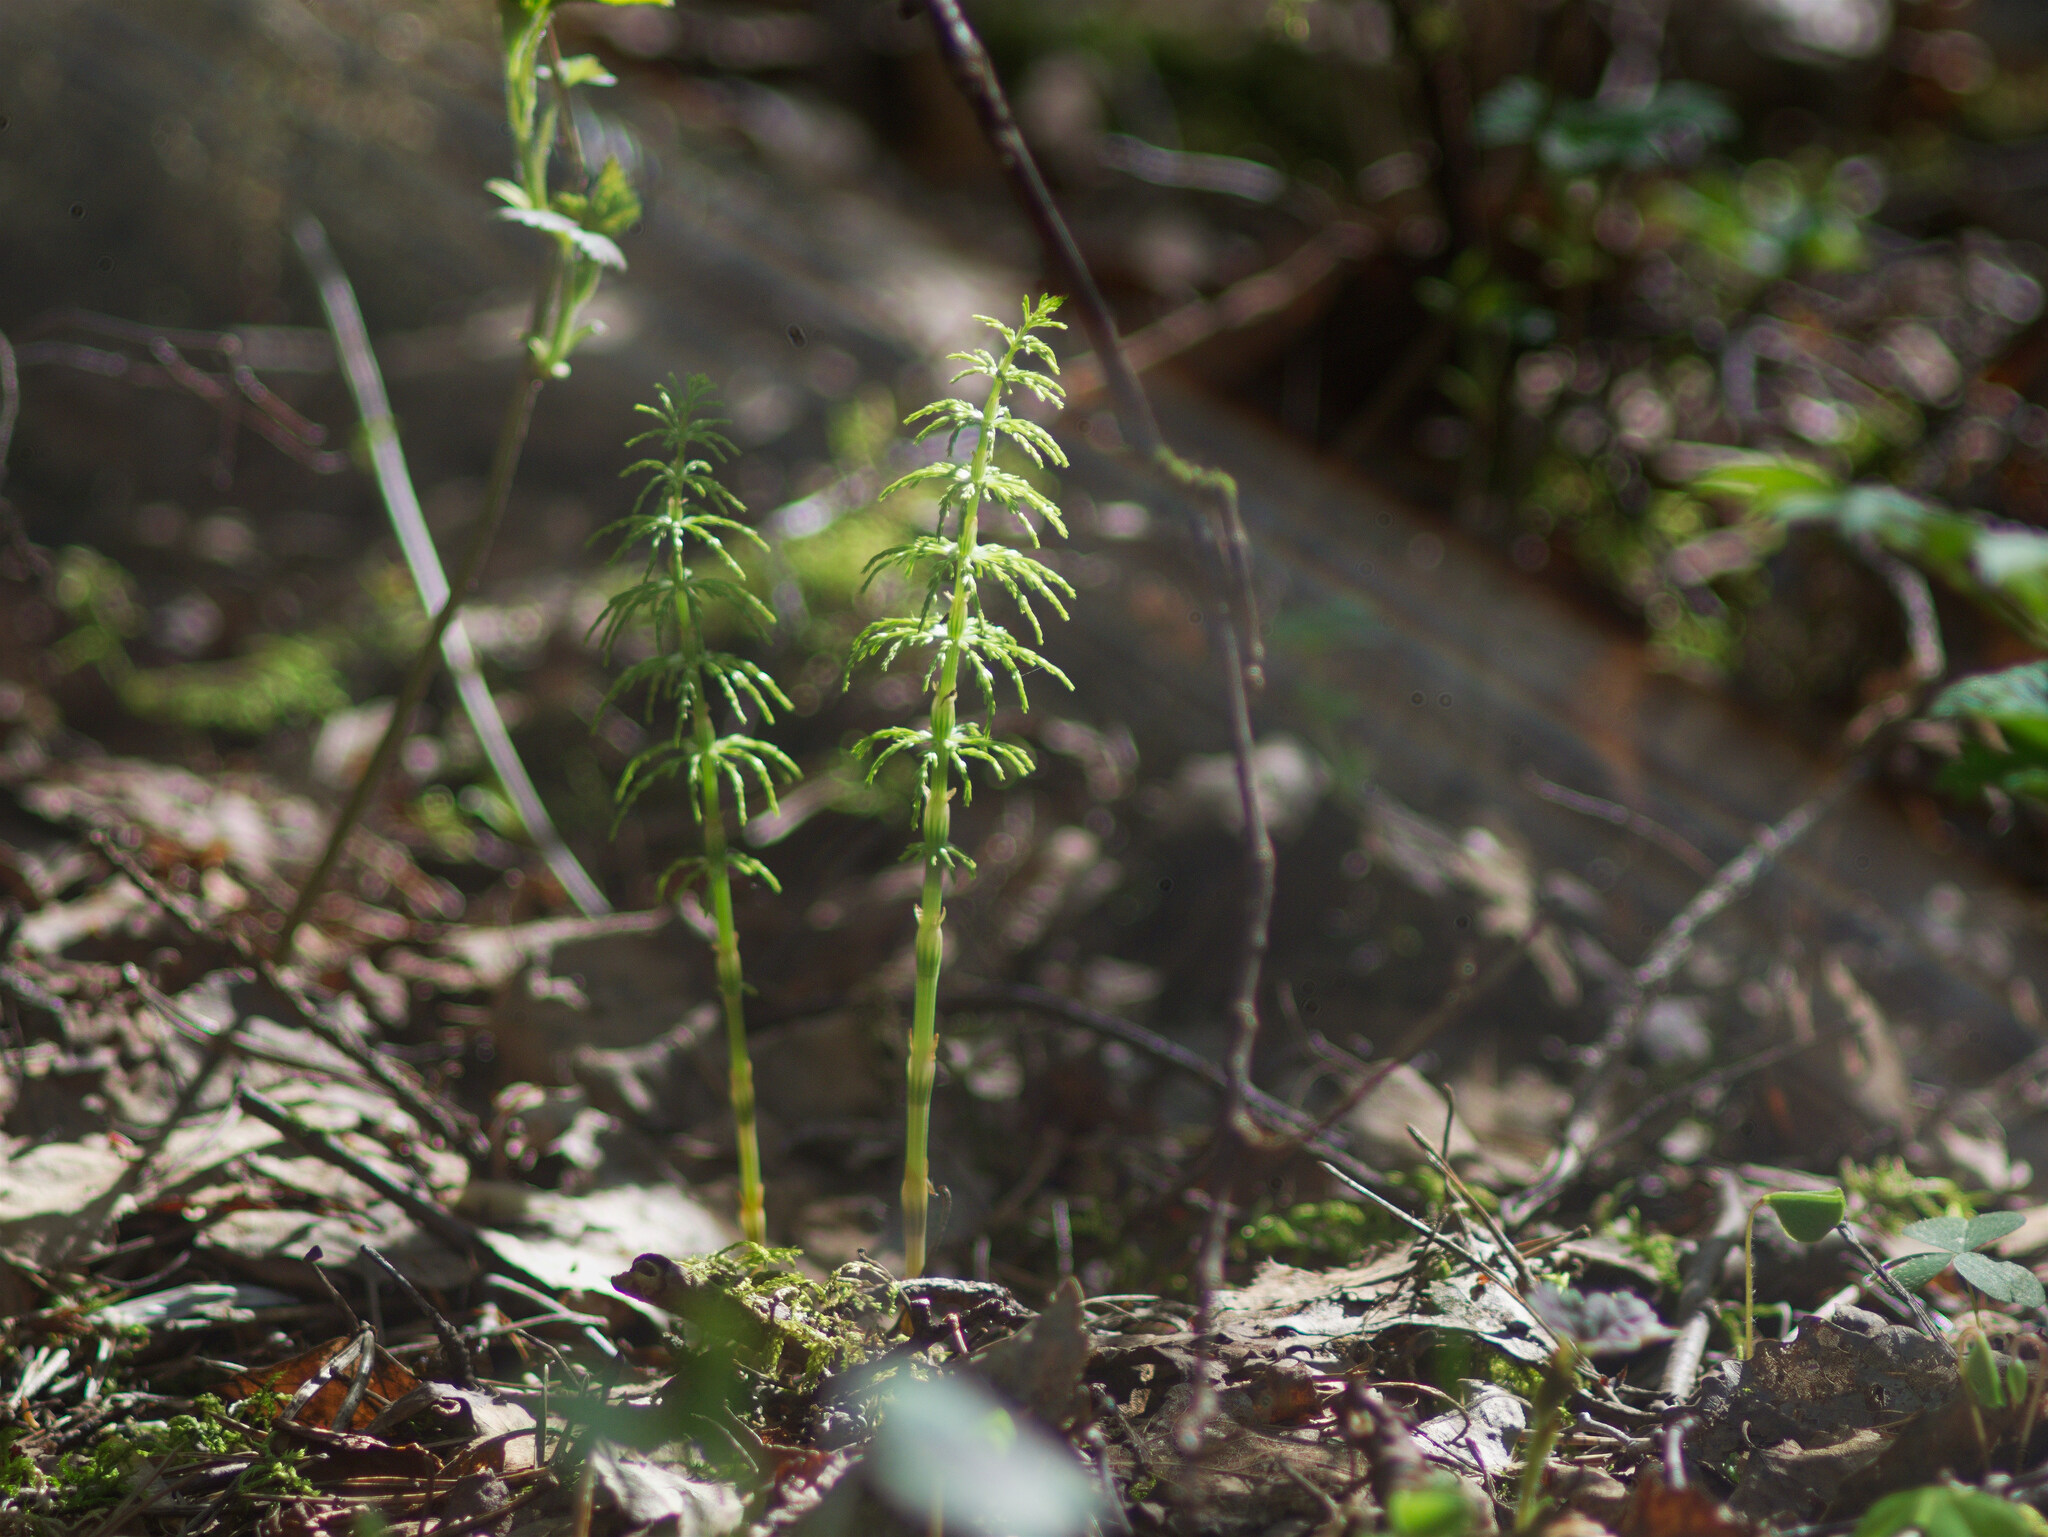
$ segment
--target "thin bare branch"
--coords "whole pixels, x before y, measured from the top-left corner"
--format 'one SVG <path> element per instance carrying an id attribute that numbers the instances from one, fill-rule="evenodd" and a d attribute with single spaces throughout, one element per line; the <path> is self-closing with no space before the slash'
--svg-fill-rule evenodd
<path id="1" fill-rule="evenodd" d="M 16 355 L 13 347 L 4 333 L 0 333 L 0 489 L 4 489 L 11 442 L 19 411 L 19 382 Z"/>
<path id="2" fill-rule="evenodd" d="M 172 918 L 198 939 L 225 939 L 290 1010 L 289 1023 L 301 1027 L 351 1060 L 424 1128 L 430 1128 L 454 1148 L 475 1160 L 489 1154 L 489 1143 L 481 1128 L 456 1104 L 428 1091 L 406 1064 L 327 1020 L 307 993 L 258 952 L 247 933 L 238 926 L 210 924 L 194 904 L 161 882 L 129 849 L 103 831 L 92 834 L 93 845 Z"/>
<path id="3" fill-rule="evenodd" d="M 1774 825 L 1765 828 L 1668 922 L 1644 959 L 1634 968 L 1602 1038 L 1589 1050 L 1586 1068 L 1574 1093 L 1574 1109 L 1548 1167 L 1535 1183 L 1503 1204 L 1503 1214 L 1510 1229 L 1518 1227 L 1561 1195 L 1580 1174 L 1599 1138 L 1600 1109 L 1639 1031 L 1648 1004 L 1668 982 L 1690 952 L 1700 929 L 1747 893 L 1770 865 L 1810 830 L 1864 774 L 1866 763 L 1858 758 Z"/>
<path id="4" fill-rule="evenodd" d="M 1363 258 L 1374 249 L 1378 237 L 1368 225 L 1340 220 L 1316 232 L 1271 266 L 1242 279 L 1213 298 L 1196 298 L 1121 340 L 1121 348 L 1132 370 L 1139 375 L 1221 334 L 1241 329 L 1286 310 L 1348 263 Z M 1105 391 L 1109 382 L 1097 354 L 1089 352 L 1062 364 L 1070 405 Z"/>
<path id="5" fill-rule="evenodd" d="M 1911 564 L 1881 547 L 1873 538 L 1865 537 L 1857 541 L 1858 552 L 1889 585 L 1906 619 L 1908 635 L 1907 673 L 1898 685 L 1857 713 L 1844 732 L 1845 741 L 1852 749 L 1860 748 L 1885 727 L 1913 714 L 1929 687 L 1946 672 L 1946 656 L 1931 592 L 1925 576 Z"/>
<path id="6" fill-rule="evenodd" d="M 1675 831 L 1647 816 L 1617 802 L 1572 789 L 1552 781 L 1531 768 L 1523 774 L 1523 782 L 1540 799 L 1623 828 L 1660 848 L 1701 877 L 1712 877 L 1716 867 L 1705 854 Z"/>
<path id="7" fill-rule="evenodd" d="M 1220 1091 L 1228 1089 L 1227 1071 L 1185 1046 L 1131 1022 L 1046 990 L 1021 983 L 950 991 L 944 1000 L 948 1011 L 1020 1009 L 1061 1019 L 1122 1043 L 1150 1057 L 1202 1080 Z M 1341 1166 L 1351 1180 L 1386 1185 L 1385 1175 L 1356 1158 L 1317 1119 L 1252 1085 L 1247 1094 L 1247 1109 L 1294 1138 L 1315 1155 Z M 1278 1141 L 1269 1134 L 1264 1138 L 1269 1146 Z"/>
<path id="8" fill-rule="evenodd" d="M 328 884 L 349 838 L 397 757 L 412 719 L 432 680 L 448 631 L 488 555 L 509 502 L 510 488 L 537 397 L 545 381 L 528 366 L 508 400 L 484 498 L 484 508 L 450 589 L 406 676 L 383 737 L 333 827 L 326 846 L 283 923 L 272 958 L 280 967 L 290 962 L 297 933 Z"/>
<path id="9" fill-rule="evenodd" d="M 294 240 L 315 282 L 338 357 L 362 421 L 377 485 L 424 606 L 431 613 L 445 606 L 451 589 L 413 486 L 381 375 L 353 290 L 318 221 L 309 215 L 294 225 Z M 611 904 L 561 838 L 522 761 L 481 671 L 465 626 L 458 616 L 448 624 L 441 648 L 465 712 L 496 777 L 549 868 L 579 911 L 589 917 L 611 912 Z"/>
<path id="10" fill-rule="evenodd" d="M 1460 978 L 1427 1013 L 1410 1026 L 1389 1050 L 1380 1066 L 1362 1075 L 1336 1104 L 1314 1123 L 1315 1133 L 1322 1134 L 1340 1123 L 1385 1081 L 1395 1068 L 1415 1056 L 1434 1037 L 1513 973 L 1542 927 L 1537 925 L 1518 937 L 1489 963 L 1485 971 L 1471 978 Z"/>
<path id="11" fill-rule="evenodd" d="M 1713 1176 L 1719 1195 L 1716 1218 L 1689 1260 L 1683 1277 L 1677 1312 L 1680 1323 L 1667 1360 L 1662 1390 L 1669 1401 L 1682 1404 L 1692 1396 L 1715 1314 L 1711 1300 L 1721 1281 L 1723 1268 L 1734 1245 L 1740 1241 L 1747 1217 L 1747 1203 L 1743 1200 L 1741 1181 L 1731 1171 L 1721 1170 Z"/>

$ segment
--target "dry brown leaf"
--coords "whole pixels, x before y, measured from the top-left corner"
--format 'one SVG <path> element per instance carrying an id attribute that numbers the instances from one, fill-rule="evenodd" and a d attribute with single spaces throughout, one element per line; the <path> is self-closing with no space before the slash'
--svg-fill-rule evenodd
<path id="1" fill-rule="evenodd" d="M 235 1402 L 262 1391 L 288 1399 L 353 1343 L 351 1336 L 343 1335 L 323 1342 L 282 1363 L 237 1374 L 217 1390 L 226 1401 Z M 344 1430 L 361 1431 L 372 1424 L 387 1405 L 405 1396 L 419 1385 L 419 1379 L 378 1345 L 366 1391 Z M 341 1371 L 321 1387 L 297 1416 L 301 1424 L 324 1427 L 334 1418 L 351 1387 L 353 1371 Z"/>
<path id="2" fill-rule="evenodd" d="M 1652 1467 L 1642 1470 L 1620 1519 L 1619 1537 L 1748 1537 L 1754 1529 L 1749 1522 L 1739 1520 L 1697 1484 L 1674 1486 L 1666 1483 L 1659 1471 Z"/>

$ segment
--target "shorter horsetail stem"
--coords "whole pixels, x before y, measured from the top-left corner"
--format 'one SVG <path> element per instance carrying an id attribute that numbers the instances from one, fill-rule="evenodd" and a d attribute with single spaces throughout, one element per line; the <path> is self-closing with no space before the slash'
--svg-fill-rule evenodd
<path id="1" fill-rule="evenodd" d="M 710 394 L 709 382 L 697 376 L 683 389 L 671 382 L 657 391 L 659 405 L 636 407 L 659 424 L 629 442 L 657 441 L 668 457 L 640 460 L 623 473 L 650 475 L 629 516 L 602 532 L 621 536 L 615 557 L 645 544 L 645 562 L 639 581 L 612 598 L 594 626 L 607 659 L 624 632 L 643 625 L 653 630 L 655 654 L 623 672 L 606 697 L 606 704 L 643 689 L 649 720 L 669 710 L 670 732 L 627 763 L 616 792 L 621 817 L 652 783 L 683 777 L 701 833 L 701 852 L 678 859 L 662 876 L 662 891 L 702 884 L 715 926 L 714 961 L 726 1026 L 729 1078 L 740 1183 L 739 1214 L 742 1233 L 755 1243 L 765 1242 L 765 1203 L 744 1010 L 744 982 L 732 896 L 733 876 L 751 877 L 780 890 L 765 864 L 731 847 L 726 828 L 726 795 L 744 823 L 750 784 L 775 808 L 775 781 L 798 778 L 797 764 L 771 743 L 735 732 L 719 735 L 714 717 L 721 701 L 740 722 L 751 711 L 765 721 L 790 704 L 768 673 L 751 661 L 707 648 L 703 621 L 706 604 L 722 603 L 764 629 L 773 619 L 766 607 L 744 584 L 744 573 L 724 542 L 737 536 L 761 544 L 759 536 L 731 516 L 745 508 L 713 475 L 713 463 L 733 451 L 718 429 L 725 423 L 699 415 Z M 706 558 L 702 570 L 690 566 L 691 554 Z"/>

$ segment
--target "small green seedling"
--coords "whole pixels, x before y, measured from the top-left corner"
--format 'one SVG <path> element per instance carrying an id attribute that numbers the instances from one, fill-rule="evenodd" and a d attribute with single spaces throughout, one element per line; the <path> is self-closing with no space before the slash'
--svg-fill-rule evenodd
<path id="1" fill-rule="evenodd" d="M 1913 1223 L 1903 1230 L 1903 1237 L 1930 1245 L 1930 1250 L 1889 1264 L 1888 1271 L 1907 1291 L 1916 1291 L 1952 1266 L 1965 1285 L 1997 1302 L 2026 1307 L 2041 1308 L 2048 1299 L 2040 1281 L 2026 1267 L 1982 1254 L 1981 1249 L 2021 1227 L 2023 1219 L 2017 1212 L 1994 1212 L 1967 1219 L 1957 1216 L 1936 1217 Z"/>
<path id="2" fill-rule="evenodd" d="M 1993 1445 L 1984 1420 L 1984 1411 L 2002 1411 L 2027 1403 L 2029 1411 L 2018 1444 L 2025 1449 L 2039 1402 L 2029 1398 L 2029 1375 L 2025 1363 L 2017 1359 L 2007 1359 L 2002 1366 L 1981 1328 L 1964 1330 L 1970 1336 L 1958 1369 L 1966 1390 L 1967 1402 L 1984 1469 L 1990 1469 Z"/>
<path id="3" fill-rule="evenodd" d="M 2030 1506 L 1957 1485 L 1943 1484 L 1902 1491 L 1886 1497 L 1871 1505 L 1855 1528 L 1853 1537 L 1895 1537 L 1910 1531 L 1925 1537 L 2048 1537 L 2048 1522 Z"/>
<path id="4" fill-rule="evenodd" d="M 1753 1234 L 1757 1214 L 1764 1206 L 1770 1206 L 1788 1236 L 1803 1244 L 1817 1243 L 1828 1236 L 1842 1221 L 1846 1213 L 1846 1195 L 1839 1186 L 1816 1191 L 1768 1191 L 1750 1209 L 1744 1236 L 1744 1327 L 1741 1356 L 1746 1361 L 1754 1351 L 1754 1277 Z"/>
<path id="5" fill-rule="evenodd" d="M 2020 1458 L 2024 1460 L 2048 1389 L 2048 1371 L 2034 1368 L 2048 1368 L 2048 1345 L 2037 1332 L 2021 1331 L 2009 1341 L 2016 1355 L 2004 1358 L 1994 1351 L 1982 1327 L 1972 1326 L 1959 1331 L 1966 1341 L 1959 1367 L 1985 1470 L 1990 1469 L 1995 1440 L 1987 1431 L 1985 1412 L 1999 1413 L 1996 1441 L 2004 1442 L 2009 1434 Z M 2020 1411 L 2016 1433 L 2010 1429 L 2011 1411 Z M 2024 1357 L 2032 1357 L 2034 1365 L 2031 1369 Z"/>
<path id="6" fill-rule="evenodd" d="M 1672 1337 L 1648 1303 L 1629 1292 L 1584 1292 L 1544 1285 L 1530 1289 L 1525 1304 L 1551 1335 L 1556 1345 L 1531 1400 L 1532 1423 L 1520 1450 L 1523 1463 L 1515 1515 L 1515 1533 L 1528 1533 L 1540 1522 L 1548 1503 L 1542 1492 L 1545 1472 L 1564 1424 L 1566 1407 L 1587 1361 L 1623 1357 Z"/>
<path id="7" fill-rule="evenodd" d="M 2028 1385 L 2028 1374 L 2024 1363 L 2016 1359 L 2008 1359 L 2002 1368 L 1986 1337 L 1979 1331 L 1973 1331 L 1961 1364 L 1961 1375 L 1974 1403 L 1987 1409 L 2002 1409 L 2022 1401 Z"/>
<path id="8" fill-rule="evenodd" d="M 1395 1488 L 1386 1495 L 1385 1530 L 1393 1537 L 1464 1537 L 1474 1528 L 1474 1510 L 1454 1476 L 1439 1472 L 1417 1484 Z"/>

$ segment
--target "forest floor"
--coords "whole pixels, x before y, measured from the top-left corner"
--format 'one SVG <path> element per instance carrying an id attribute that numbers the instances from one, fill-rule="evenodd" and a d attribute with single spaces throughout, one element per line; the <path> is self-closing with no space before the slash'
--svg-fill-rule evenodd
<path id="1" fill-rule="evenodd" d="M 1767 1532 L 2020 1536 L 2048 1491 L 2040 1274 L 2048 1274 L 2048 1056 L 2030 812 L 1961 810 L 1930 787 L 1937 730 L 1882 736 L 1931 683 L 1891 655 L 1927 585 L 1795 538 L 1750 637 L 1807 601 L 1779 669 L 1808 714 L 1758 707 L 1762 643 L 1709 685 L 1670 638 L 1718 603 L 1704 575 L 1642 599 L 1635 630 L 1586 596 L 1597 541 L 1517 529 L 1471 488 L 1455 435 L 1386 467 L 1458 514 L 1411 508 L 1316 456 L 1399 413 L 1289 385 L 1338 281 L 1410 283 L 1408 182 L 1364 213 L 1296 185 L 1205 278 L 1213 300 L 1163 286 L 1131 327 L 1141 363 L 1195 350 L 1159 417 L 1242 485 L 1270 651 L 1252 765 L 1280 869 L 1249 1081 L 1232 1081 L 1228 995 L 1247 950 L 1242 820 L 1200 582 L 1162 528 L 1170 503 L 1124 462 L 1097 360 L 1071 355 L 1069 545 L 1045 557 L 1077 590 L 1075 623 L 1045 646 L 1077 686 L 996 721 L 1038 757 L 1032 777 L 959 808 L 936 1102 L 932 1274 L 904 1278 L 898 1221 L 915 867 L 907 782 L 865 782 L 843 745 L 910 716 L 914 682 L 844 673 L 848 638 L 877 611 L 861 565 L 910 524 L 872 494 L 908 461 L 896 429 L 978 307 L 1008 313 L 1032 266 L 994 188 L 917 193 L 840 114 L 748 84 L 643 69 L 612 122 L 655 188 L 598 346 L 546 398 L 504 539 L 465 622 L 543 796 L 609 902 L 577 904 L 499 794 L 460 710 L 437 693 L 285 968 L 270 961 L 282 918 L 378 731 L 422 617 L 367 478 L 340 448 L 350 411 L 308 296 L 211 246 L 296 146 L 371 309 L 429 526 L 444 544 L 474 518 L 528 253 L 478 233 L 499 105 L 466 12 L 425 52 L 364 8 L 322 6 L 318 45 L 360 68 L 351 90 L 301 89 L 318 48 L 197 6 L 178 47 L 74 5 L 90 66 L 33 65 L 12 145 L 59 121 L 96 125 L 45 189 L 94 247 L 47 243 L 23 362 L 0 571 L 0 1534 L 807 1534 L 965 1531 L 1720 1537 Z M 736 1244 L 737 1163 L 707 913 L 659 881 L 695 835 L 684 799 L 652 793 L 615 822 L 610 788 L 647 736 L 605 698 L 618 672 L 589 633 L 620 579 L 586 541 L 619 514 L 632 404 L 680 360 L 718 375 L 745 451 L 729 472 L 775 549 L 750 571 L 776 620 L 761 656 L 791 696 L 775 737 L 809 776 L 738 830 L 782 884 L 740 901 L 772 1249 Z M 1862 402 L 1908 341 L 1985 380 L 2029 348 L 2043 263 L 2019 241 L 1874 239 L 1868 270 L 1754 290 L 1748 409 L 1721 449 L 1835 389 Z M 1539 405 L 1636 483 L 1691 443 L 1629 446 L 1621 426 L 1652 363 L 1586 339 Z M 1957 385 L 1925 468 L 1962 477 L 1991 412 L 2020 498 L 2048 431 L 1995 390 Z M 213 163 L 185 142 L 200 64 L 279 87 L 233 93 Z M 1654 573 L 1764 557 L 1733 524 L 1657 553 Z M 140 247 L 159 265 L 132 312 L 83 285 Z M 1943 603 L 1956 659 L 2002 659 L 2012 643 Z M 960 109 L 923 99 L 925 156 L 966 134 Z M 1291 437 L 1203 394 L 1276 395 Z M 1126 186 L 1079 176 L 1101 240 Z M 576 23 L 633 60 L 617 21 Z M 425 120 L 435 154 L 391 154 Z"/>

